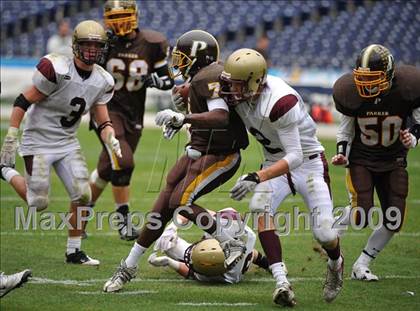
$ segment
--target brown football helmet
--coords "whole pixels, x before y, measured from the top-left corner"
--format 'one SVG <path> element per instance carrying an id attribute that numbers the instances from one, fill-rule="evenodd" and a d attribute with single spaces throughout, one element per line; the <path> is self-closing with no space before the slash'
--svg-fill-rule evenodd
<path id="1" fill-rule="evenodd" d="M 108 0 L 104 5 L 104 20 L 105 24 L 108 28 L 112 29 L 113 33 L 118 36 L 124 36 L 130 33 L 134 30 L 138 28 L 138 20 L 137 22 L 138 14 L 137 5 L 135 0 Z"/>

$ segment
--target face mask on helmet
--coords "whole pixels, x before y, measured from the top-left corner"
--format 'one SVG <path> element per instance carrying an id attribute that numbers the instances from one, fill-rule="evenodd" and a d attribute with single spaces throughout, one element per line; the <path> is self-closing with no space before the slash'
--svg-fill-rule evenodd
<path id="1" fill-rule="evenodd" d="M 376 45 L 371 45 L 362 50 L 356 62 L 356 67 L 353 71 L 353 76 L 356 87 L 360 96 L 364 98 L 373 98 L 389 90 L 391 87 L 394 74 L 394 60 L 389 50 L 382 46 L 374 44 Z"/>
<path id="2" fill-rule="evenodd" d="M 112 29 L 113 33 L 119 36 L 124 36 L 130 33 L 135 30 L 138 26 L 137 17 L 137 6 L 135 1 L 120 1 L 110 0 L 105 3 L 104 10 L 104 20 L 105 24 L 108 28 Z"/>
<path id="3" fill-rule="evenodd" d="M 219 78 L 220 85 L 219 96 L 224 99 L 227 104 L 231 106 L 236 106 L 242 102 L 250 100 L 254 94 L 249 91 L 247 81 L 231 79 L 229 73 L 223 72 L 222 73 Z"/>
<path id="4" fill-rule="evenodd" d="M 108 42 L 107 37 L 103 28 L 100 24 L 91 20 L 80 22 L 76 27 L 73 34 L 73 53 L 75 57 L 79 59 L 84 63 L 88 65 L 91 65 L 95 63 L 101 63 L 103 60 L 106 54 L 108 46 Z"/>
<path id="5" fill-rule="evenodd" d="M 172 79 L 182 75 L 186 80 L 189 76 L 189 73 L 191 68 L 195 62 L 195 59 L 193 60 L 190 58 L 184 53 L 176 49 L 176 47 L 175 47 L 172 52 L 169 66 L 169 73 Z"/>

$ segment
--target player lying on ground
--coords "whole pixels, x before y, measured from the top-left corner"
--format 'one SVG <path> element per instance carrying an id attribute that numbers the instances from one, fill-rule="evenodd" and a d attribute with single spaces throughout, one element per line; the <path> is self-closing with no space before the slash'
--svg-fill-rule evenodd
<path id="1" fill-rule="evenodd" d="M 101 67 L 95 64 L 103 57 L 107 46 L 107 38 L 103 27 L 95 21 L 84 21 L 76 26 L 73 36 L 73 49 L 74 57 L 68 57 L 56 54 L 50 54 L 42 58 L 38 64 L 33 77 L 33 85 L 16 99 L 10 120 L 10 126 L 2 147 L 0 161 L 1 175 L 27 203 L 29 207 L 42 211 L 48 207 L 51 168 L 53 167 L 66 188 L 71 200 L 70 209 L 71 216 L 69 222 L 71 226 L 67 243 L 66 262 L 87 265 L 99 265 L 99 261 L 88 256 L 81 250 L 81 238 L 82 228 L 78 213 L 86 217 L 86 211 L 79 210 L 87 205 L 91 198 L 86 161 L 81 151 L 76 132 L 80 124 L 81 116 L 91 110 L 98 124 L 102 140 L 118 157 L 122 154 L 108 115 L 106 104 L 112 97 L 114 84 L 113 78 Z M 19 151 L 23 157 L 25 165 L 25 178 L 14 169 L 19 127 L 26 112 L 26 118 Z"/>
<path id="2" fill-rule="evenodd" d="M 323 247 L 328 255 L 327 273 L 324 288 L 324 299 L 328 302 L 334 300 L 342 288 L 343 280 L 343 259 L 336 230 L 332 227 L 334 222 L 327 163 L 325 159 L 324 149 L 315 135 L 316 125 L 307 113 L 301 96 L 281 79 L 267 74 L 267 66 L 264 57 L 253 49 L 240 49 L 231 54 L 227 59 L 220 77 L 221 85 L 220 93 L 230 107 L 236 111 L 245 124 L 248 130 L 263 145 L 265 160 L 260 170 L 240 177 L 231 191 L 231 198 L 238 200 L 243 199 L 248 192 L 254 192 L 249 207 L 252 212 L 264 212 L 274 215 L 279 206 L 288 195 L 300 193 L 311 213 L 313 220 L 312 230 L 315 238 Z M 277 282 L 273 297 L 276 304 L 293 306 L 295 302 L 294 294 L 284 271 L 282 263 L 282 251 L 278 235 L 276 235 L 272 219 L 267 224 L 264 216 L 260 216 L 259 238 L 269 262 L 272 273 Z"/>
<path id="3" fill-rule="evenodd" d="M 374 190 L 375 188 L 381 205 L 383 224 L 371 234 L 364 249 L 354 264 L 352 270 L 352 279 L 371 281 L 375 281 L 379 278 L 370 271 L 369 265 L 384 248 L 396 232 L 401 230 L 406 211 L 406 200 L 408 193 L 407 154 L 409 149 L 417 146 L 420 138 L 420 70 L 413 66 L 403 65 L 395 68 L 393 56 L 387 48 L 376 43 L 363 49 L 357 59 L 353 74 L 347 73 L 337 80 L 333 88 L 333 96 L 336 108 L 341 114 L 341 120 L 337 137 L 337 153 L 332 160 L 333 165 L 347 166 L 346 184 L 351 200 L 351 207 L 356 208 L 348 216 L 346 224 L 350 224 L 350 217 L 355 217 L 355 225 L 364 227 L 368 226 L 367 216 L 374 205 Z"/>
<path id="4" fill-rule="evenodd" d="M 157 267 L 169 267 L 187 279 L 190 278 L 200 281 L 205 282 L 236 283 L 240 282 L 252 263 L 264 269 L 268 270 L 268 262 L 266 257 L 262 255 L 254 248 L 256 239 L 255 233 L 247 225 L 241 233 L 239 222 L 241 216 L 234 208 L 226 208 L 217 212 L 220 218 L 220 225 L 227 225 L 230 220 L 232 223 L 228 229 L 230 235 L 245 242 L 246 248 L 243 258 L 231 269 L 227 270 L 224 265 L 225 256 L 218 242 L 210 235 L 205 233 L 202 240 L 193 243 L 189 243 L 177 235 L 177 225 L 173 222 L 167 226 L 161 237 L 155 242 L 154 251 L 149 257 L 149 263 Z M 177 218 L 178 225 L 185 225 L 189 220 L 180 215 Z M 216 212 L 212 211 L 208 211 L 215 219 Z M 163 252 L 165 256 L 158 256 L 158 252 Z"/>
<path id="5" fill-rule="evenodd" d="M 165 126 L 165 137 L 170 138 L 186 123 L 190 125 L 191 139 L 186 149 L 186 154 L 179 158 L 168 174 L 165 187 L 160 193 L 152 209 L 159 223 L 159 227 L 148 221 L 144 226 L 128 257 L 122 261 L 120 266 L 111 278 L 104 284 L 104 291 L 111 292 L 120 290 L 124 284 L 136 276 L 138 260 L 151 245 L 159 238 L 178 207 L 186 207 L 191 211 L 183 210 L 181 214 L 195 223 L 199 215 L 203 226 L 208 227 L 205 231 L 213 236 L 220 242 L 225 253 L 225 264 L 227 268 L 231 268 L 244 256 L 245 246 L 241 240 L 236 240 L 223 230 L 218 234 L 215 223 L 208 228 L 209 221 L 213 218 L 206 210 L 195 203 L 198 198 L 212 191 L 230 179 L 236 172 L 240 164 L 240 150 L 248 146 L 248 138 L 245 127 L 234 112 L 230 111 L 225 102 L 218 95 L 219 83 L 218 78 L 223 69 L 221 65 L 217 63 L 219 55 L 219 47 L 216 39 L 209 33 L 199 30 L 193 30 L 182 35 L 177 41 L 172 54 L 172 69 L 178 69 L 183 78 L 190 81 L 188 111 L 187 115 L 167 109 L 158 113 L 156 117 L 156 123 L 160 126 Z M 175 93 L 174 100 L 178 97 Z"/>
<path id="6" fill-rule="evenodd" d="M 168 44 L 164 34 L 146 29 L 138 30 L 138 13 L 136 1 L 132 0 L 119 1 L 115 0 L 108 0 L 104 5 L 104 22 L 107 27 L 110 38 L 110 47 L 103 65 L 116 81 L 114 95 L 108 103 L 109 115 L 115 130 L 116 136 L 121 145 L 122 157 L 118 158 L 104 145 L 98 160 L 97 167 L 90 176 L 90 183 L 92 190 L 92 207 L 97 201 L 107 184 L 111 182 L 113 195 L 117 212 L 124 216 L 119 226 L 119 233 L 122 240 L 135 240 L 138 236 L 136 229 L 128 230 L 127 223 L 127 214 L 129 213 L 130 183 L 135 164 L 134 155 L 142 133 L 146 94 L 146 88 L 152 87 L 167 91 L 173 87 L 173 81 L 169 76 L 167 61 Z M 91 121 L 91 126 L 96 130 L 99 136 L 97 123 Z"/>

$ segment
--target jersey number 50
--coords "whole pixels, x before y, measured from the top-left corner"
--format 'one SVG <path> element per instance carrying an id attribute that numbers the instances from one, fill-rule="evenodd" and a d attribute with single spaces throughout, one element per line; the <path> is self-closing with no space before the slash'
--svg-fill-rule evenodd
<path id="1" fill-rule="evenodd" d="M 356 118 L 361 131 L 361 139 L 362 143 L 368 146 L 372 146 L 381 145 L 387 147 L 393 144 L 397 140 L 399 136 L 399 132 L 402 124 L 402 119 L 398 116 L 388 116 L 383 119 L 376 117 Z"/>
<path id="2" fill-rule="evenodd" d="M 126 67 L 126 63 L 122 60 L 117 58 L 112 58 L 108 60 L 106 67 L 108 72 L 110 72 L 116 81 L 114 89 L 117 91 L 121 89 L 125 85 L 128 92 L 137 91 L 143 86 L 143 78 L 147 75 L 148 71 L 148 65 L 146 61 L 139 59 L 134 60 L 129 63 L 128 68 L 128 76 L 125 76 Z"/>

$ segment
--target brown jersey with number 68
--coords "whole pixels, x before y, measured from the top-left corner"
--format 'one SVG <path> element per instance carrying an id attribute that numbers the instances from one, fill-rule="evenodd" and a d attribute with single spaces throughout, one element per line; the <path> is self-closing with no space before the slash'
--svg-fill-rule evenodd
<path id="1" fill-rule="evenodd" d="M 355 85 L 352 74 L 346 74 L 337 80 L 333 88 L 333 96 L 337 111 L 355 118 L 355 135 L 353 140 L 349 157 L 350 163 L 359 164 L 377 172 L 391 170 L 397 167 L 406 166 L 407 149 L 402 144 L 399 138 L 399 131 L 406 129 L 413 110 L 420 107 L 420 70 L 413 66 L 404 65 L 396 68 L 391 89 L 386 93 L 374 98 L 364 98 L 360 97 Z"/>

